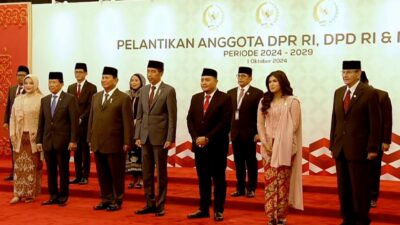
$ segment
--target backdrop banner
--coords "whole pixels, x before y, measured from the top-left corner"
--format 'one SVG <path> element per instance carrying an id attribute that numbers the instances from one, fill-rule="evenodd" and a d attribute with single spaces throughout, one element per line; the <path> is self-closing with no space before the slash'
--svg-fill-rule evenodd
<path id="1" fill-rule="evenodd" d="M 400 144 L 398 116 L 400 105 L 400 90 L 398 82 L 400 47 L 400 18 L 400 1 L 393 0 L 379 1 L 348 0 L 280 1 L 263 0 L 243 1 L 221 0 L 217 1 L 203 0 L 145 0 L 95 3 L 33 5 L 33 71 L 41 76 L 41 89 L 47 91 L 47 74 L 51 71 L 63 71 L 66 86 L 75 81 L 73 73 L 75 62 L 85 62 L 88 66 L 88 80 L 97 84 L 99 89 L 103 66 L 113 66 L 119 69 L 119 89 L 127 90 L 131 74 L 138 72 L 145 74 L 148 59 L 160 60 L 165 63 L 163 81 L 175 87 L 178 101 L 178 123 L 176 147 L 170 150 L 169 166 L 194 166 L 190 138 L 186 125 L 186 118 L 191 96 L 200 91 L 200 76 L 204 66 L 218 70 L 218 89 L 225 91 L 236 86 L 236 74 L 239 66 L 249 66 L 253 68 L 253 85 L 265 91 L 265 78 L 273 70 L 282 70 L 287 74 L 296 95 L 301 101 L 303 121 L 304 174 L 335 174 L 335 168 L 328 149 L 330 125 L 334 90 L 342 85 L 341 68 L 343 60 L 361 60 L 372 86 L 389 92 L 393 105 L 394 125 L 393 143 L 383 159 L 382 179 L 400 180 Z M 228 168 L 233 169 L 233 154 L 228 155 Z"/>
<path id="2" fill-rule="evenodd" d="M 16 84 L 16 79 L 17 69 L 19 65 L 25 65 L 30 66 L 30 56 L 31 48 L 30 44 L 31 36 L 30 38 L 31 20 L 31 3 L 20 3 L 16 4 L 11 3 L 7 4 L 0 4 L 0 115 L 2 126 L 3 124 L 3 118 L 7 101 L 9 87 Z M 1 126 L 0 131 L 0 156 L 5 155 L 10 155 L 9 131 Z"/>

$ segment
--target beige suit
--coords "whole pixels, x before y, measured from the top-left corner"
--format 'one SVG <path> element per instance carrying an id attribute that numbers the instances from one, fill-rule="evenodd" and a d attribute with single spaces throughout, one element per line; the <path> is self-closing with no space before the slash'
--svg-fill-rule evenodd
<path id="1" fill-rule="evenodd" d="M 123 146 L 132 144 L 133 131 L 132 108 L 130 99 L 128 95 L 116 89 L 113 94 L 109 97 L 108 101 L 102 104 L 102 100 L 104 91 L 96 93 L 93 97 L 89 119 L 88 132 L 88 141 L 91 145 L 91 149 L 95 154 L 96 167 L 100 188 L 102 203 L 109 204 L 117 204 L 121 205 L 124 192 L 125 155 L 123 150 Z"/>

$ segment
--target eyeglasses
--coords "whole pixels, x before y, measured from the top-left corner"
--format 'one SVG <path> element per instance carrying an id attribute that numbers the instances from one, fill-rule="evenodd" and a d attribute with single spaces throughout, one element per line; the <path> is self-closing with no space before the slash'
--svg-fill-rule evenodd
<path id="1" fill-rule="evenodd" d="M 248 75 L 244 74 L 237 74 L 237 76 L 236 74 L 237 78 L 245 78 L 250 77 Z"/>
<path id="2" fill-rule="evenodd" d="M 341 73 L 344 74 L 356 73 L 358 70 L 342 70 Z"/>

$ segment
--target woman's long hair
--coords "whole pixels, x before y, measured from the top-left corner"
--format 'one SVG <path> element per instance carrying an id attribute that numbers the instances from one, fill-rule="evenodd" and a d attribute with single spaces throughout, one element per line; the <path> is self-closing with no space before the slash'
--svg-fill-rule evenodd
<path id="1" fill-rule="evenodd" d="M 288 79 L 286 75 L 283 71 L 279 70 L 271 72 L 268 76 L 267 75 L 266 82 L 267 92 L 264 93 L 262 101 L 262 107 L 261 109 L 264 114 L 267 114 L 267 112 L 271 105 L 271 103 L 274 97 L 274 94 L 270 91 L 269 86 L 269 80 L 272 76 L 276 78 L 277 79 L 281 89 L 283 97 L 284 96 L 292 96 L 293 94 L 293 90 Z"/>

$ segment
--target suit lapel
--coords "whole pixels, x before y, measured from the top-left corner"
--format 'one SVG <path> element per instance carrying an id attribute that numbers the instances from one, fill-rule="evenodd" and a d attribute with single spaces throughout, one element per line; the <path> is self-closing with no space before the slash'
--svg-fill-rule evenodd
<path id="1" fill-rule="evenodd" d="M 251 96 L 252 92 L 252 87 L 250 86 L 246 92 L 244 94 L 242 98 L 241 106 L 239 107 L 241 107 L 246 103 L 247 99 Z"/>
<path id="2" fill-rule="evenodd" d="M 162 82 L 161 82 L 159 87 L 156 92 L 154 96 L 154 98 L 150 107 L 150 111 L 149 109 L 150 112 L 151 110 L 154 106 L 159 98 L 159 97 L 163 92 L 164 87 L 164 83 Z"/>
<path id="3" fill-rule="evenodd" d="M 239 87 L 237 88 L 235 88 L 233 92 L 233 96 L 232 97 L 234 98 L 233 103 L 233 107 L 236 111 L 238 103 L 237 99 L 238 101 L 237 94 Z"/>
<path id="4" fill-rule="evenodd" d="M 352 96 L 349 106 L 348 111 L 347 109 L 347 114 L 349 113 L 352 107 L 357 101 L 360 98 L 364 91 L 364 87 L 365 88 L 362 83 L 359 83 L 353 95 Z"/>
<path id="5" fill-rule="evenodd" d="M 142 100 L 141 98 L 142 102 L 143 108 L 147 109 L 145 110 L 149 109 L 149 104 L 148 106 L 149 98 L 149 94 L 151 85 L 146 85 L 144 88 L 142 96 Z"/>
<path id="6" fill-rule="evenodd" d="M 108 99 L 104 104 L 103 106 L 102 104 L 102 110 L 105 110 L 107 107 L 108 106 L 111 104 L 112 104 L 113 100 L 118 94 L 119 91 L 118 88 L 116 89 L 115 90 L 111 96 L 110 95 Z"/>
<path id="7" fill-rule="evenodd" d="M 71 94 L 77 97 L 77 83 L 75 83 L 71 86 L 72 90 L 72 93 Z"/>
<path id="8" fill-rule="evenodd" d="M 208 108 L 205 114 L 204 113 L 204 117 L 206 117 L 211 113 L 209 112 L 213 111 L 216 106 L 216 105 L 218 101 L 219 94 L 219 90 L 216 90 L 216 91 L 211 99 L 210 103 L 209 104 Z M 203 95 L 203 105 L 204 103 L 204 93 Z"/>
<path id="9" fill-rule="evenodd" d="M 337 103 L 339 108 L 342 109 L 341 112 L 341 114 L 342 112 L 344 116 L 345 112 L 344 114 L 344 106 L 343 102 L 345 91 L 347 90 L 346 86 L 342 87 L 338 92 L 338 101 Z"/>
<path id="10" fill-rule="evenodd" d="M 100 108 L 99 109 L 103 110 L 102 101 L 104 93 L 104 89 L 103 91 L 100 91 L 98 97 L 97 95 L 95 99 L 94 100 L 94 104 L 93 102 L 94 106 L 98 107 L 97 106 Z"/>
<path id="11" fill-rule="evenodd" d="M 62 90 L 58 99 L 54 113 L 53 119 L 54 118 L 58 111 L 58 108 L 59 110 L 61 104 L 63 104 L 65 96 L 65 94 Z"/>
<path id="12" fill-rule="evenodd" d="M 81 88 L 80 98 L 78 99 L 82 99 L 81 98 L 87 91 L 88 81 L 86 80 L 84 84 Z M 77 90 L 77 88 L 74 89 Z"/>
<path id="13" fill-rule="evenodd" d="M 45 112 L 45 115 L 50 115 L 50 119 L 51 117 L 51 106 L 52 94 L 49 95 L 45 97 L 43 102 L 44 106 L 43 108 Z"/>

